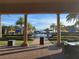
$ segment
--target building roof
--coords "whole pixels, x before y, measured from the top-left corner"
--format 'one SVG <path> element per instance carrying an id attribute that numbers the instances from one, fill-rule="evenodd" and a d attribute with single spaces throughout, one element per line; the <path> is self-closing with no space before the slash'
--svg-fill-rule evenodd
<path id="1" fill-rule="evenodd" d="M 69 13 L 70 12 L 75 13 L 79 12 L 79 6 L 78 8 L 79 4 L 79 0 L 0 0 L 0 13 Z"/>

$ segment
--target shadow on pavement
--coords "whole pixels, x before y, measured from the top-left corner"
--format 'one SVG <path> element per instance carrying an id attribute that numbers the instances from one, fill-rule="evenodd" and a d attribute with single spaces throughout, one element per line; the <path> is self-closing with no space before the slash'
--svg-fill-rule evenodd
<path id="1" fill-rule="evenodd" d="M 42 57 L 36 58 L 37 59 L 64 59 L 64 56 L 61 52 L 60 54 L 50 55 Z"/>

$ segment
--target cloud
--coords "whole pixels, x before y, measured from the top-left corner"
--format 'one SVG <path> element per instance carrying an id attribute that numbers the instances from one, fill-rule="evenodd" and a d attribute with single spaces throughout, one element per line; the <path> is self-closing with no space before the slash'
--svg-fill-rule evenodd
<path id="1" fill-rule="evenodd" d="M 2 25 L 7 25 L 5 26 L 14 25 L 16 24 L 9 22 L 1 22 Z"/>
<path id="2" fill-rule="evenodd" d="M 19 20 L 20 17 L 23 17 L 23 14 L 2 14 L 1 16 L 2 24 L 7 25 L 15 25 L 16 21 Z"/>
<path id="3" fill-rule="evenodd" d="M 42 29 L 49 28 L 52 23 L 56 23 L 56 18 L 51 17 L 53 18 L 43 17 L 45 18 L 38 18 L 40 19 L 35 18 L 31 18 L 31 20 L 29 17 L 28 22 L 29 22 L 33 25 L 38 29 Z"/>
<path id="4" fill-rule="evenodd" d="M 56 16 L 57 18 L 56 14 L 29 14 L 27 20 L 28 18 L 28 22 L 29 22 L 38 29 L 42 29 L 49 28 L 52 23 L 53 23 L 57 24 L 57 20 Z M 3 15 L 2 18 L 2 24 L 9 25 L 15 25 L 15 23 L 19 18 L 21 15 L 23 18 L 23 14 L 19 15 L 20 14 L 11 14 L 9 15 Z M 60 15 L 61 19 L 61 22 L 65 25 L 71 25 L 75 23 L 72 22 L 70 23 L 66 22 L 66 18 L 67 14 L 62 14 Z"/>
<path id="5" fill-rule="evenodd" d="M 57 20 L 56 16 L 57 18 L 56 14 L 49 15 L 48 13 L 48 15 L 42 14 L 44 15 L 40 14 L 36 14 L 38 15 L 29 15 L 28 21 L 34 25 L 34 27 L 35 25 L 37 29 L 42 29 L 50 27 L 51 24 L 53 23 L 57 24 Z M 67 26 L 67 25 L 71 25 L 75 23 L 68 23 L 66 20 L 66 16 L 69 14 L 61 14 L 60 16 L 61 18 L 60 19 L 63 24 Z"/>

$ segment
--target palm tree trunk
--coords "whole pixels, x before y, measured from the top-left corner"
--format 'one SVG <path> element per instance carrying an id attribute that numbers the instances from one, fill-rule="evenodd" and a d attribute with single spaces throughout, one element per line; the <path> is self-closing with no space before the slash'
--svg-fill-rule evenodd
<path id="1" fill-rule="evenodd" d="M 24 18 L 25 16 L 24 28 L 24 41 L 22 45 L 23 46 L 28 46 L 28 31 L 27 33 L 28 29 L 27 19 L 27 15 L 25 13 Z"/>
<path id="2" fill-rule="evenodd" d="M 59 46 L 61 43 L 61 33 L 60 22 L 60 14 L 57 14 L 57 45 Z"/>

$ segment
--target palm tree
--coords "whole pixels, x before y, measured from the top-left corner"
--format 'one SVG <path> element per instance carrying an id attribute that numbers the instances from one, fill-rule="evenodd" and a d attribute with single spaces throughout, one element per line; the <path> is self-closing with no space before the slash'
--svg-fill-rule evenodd
<path id="1" fill-rule="evenodd" d="M 18 21 L 17 20 L 16 25 L 20 25 L 22 28 L 22 26 L 24 23 L 24 18 L 22 17 L 20 17 Z"/>
<path id="2" fill-rule="evenodd" d="M 47 38 L 49 39 L 49 28 L 46 28 L 45 30 L 47 34 Z"/>
<path id="3" fill-rule="evenodd" d="M 65 29 L 65 25 L 61 22 L 60 23 L 62 33 Z"/>
<path id="4" fill-rule="evenodd" d="M 26 20 L 22 17 L 20 17 L 18 21 L 17 19 L 16 25 L 20 25 L 21 29 L 21 33 L 23 34 L 23 30 L 24 20 Z M 28 23 L 28 30 L 32 30 L 33 28 L 32 24 L 30 23 Z M 30 32 L 29 31 L 29 33 L 30 33 Z"/>
<path id="5" fill-rule="evenodd" d="M 50 28 L 54 29 L 53 30 L 54 33 L 56 29 L 56 25 L 53 23 L 54 24 L 50 25 Z"/>
<path id="6" fill-rule="evenodd" d="M 33 28 L 32 24 L 30 23 L 28 23 L 28 30 L 29 32 L 27 33 L 31 34 L 34 29 Z"/>
<path id="7" fill-rule="evenodd" d="M 23 31 L 24 19 L 23 17 L 20 17 L 19 20 L 16 21 L 16 25 L 20 25 L 21 30 L 21 34 L 23 34 Z"/>
<path id="8" fill-rule="evenodd" d="M 11 25 L 7 27 L 10 29 L 8 30 L 13 30 L 14 28 L 15 27 Z"/>
<path id="9" fill-rule="evenodd" d="M 28 32 L 29 27 L 31 27 L 31 25 L 27 23 L 27 15 L 25 13 L 24 18 L 24 41 L 22 45 L 23 46 L 28 46 L 28 41 L 27 43 L 28 39 L 29 36 L 26 35 L 30 34 Z"/>
<path id="10" fill-rule="evenodd" d="M 6 36 L 7 32 L 8 26 L 2 25 L 2 34 L 5 34 Z"/>
<path id="11" fill-rule="evenodd" d="M 33 25 L 32 27 L 32 24 L 28 23 L 28 28 L 31 29 L 32 29 Z"/>
<path id="12" fill-rule="evenodd" d="M 79 25 L 79 21 L 76 21 L 74 25 L 76 26 Z"/>
<path id="13" fill-rule="evenodd" d="M 78 14 L 72 14 L 74 13 L 70 14 L 69 14 L 66 16 L 67 20 L 65 20 L 69 22 L 70 21 L 78 21 L 79 18 L 78 17 L 77 18 Z"/>
<path id="14" fill-rule="evenodd" d="M 75 26 L 79 26 L 79 16 L 78 18 L 79 15 L 77 14 L 69 14 L 66 16 L 67 20 L 65 20 L 69 22 L 70 21 L 75 21 L 74 27 Z"/>
<path id="15" fill-rule="evenodd" d="M 36 27 L 34 25 L 32 29 L 35 31 L 36 29 Z"/>

